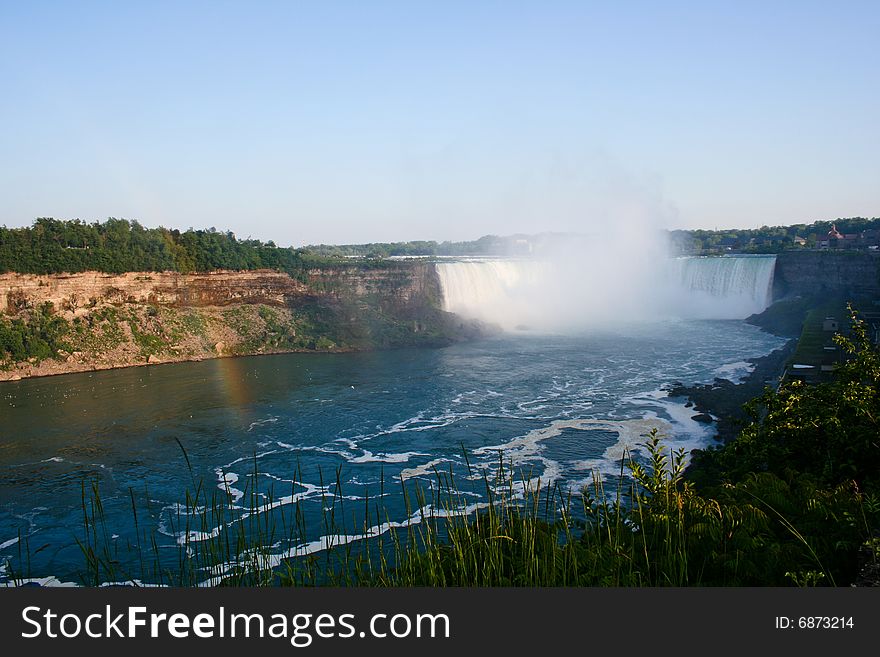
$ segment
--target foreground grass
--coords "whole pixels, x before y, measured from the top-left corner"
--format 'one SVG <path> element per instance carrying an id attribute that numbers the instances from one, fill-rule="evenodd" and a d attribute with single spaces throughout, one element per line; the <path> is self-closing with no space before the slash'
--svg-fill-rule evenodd
<path id="1" fill-rule="evenodd" d="M 366 499 L 358 515 L 346 503 L 338 477 L 326 486 L 320 527 L 308 527 L 293 486 L 290 496 L 261 496 L 250 490 L 236 505 L 228 492 L 196 486 L 172 519 L 172 533 L 180 537 L 171 560 L 168 547 L 157 544 L 155 530 L 140 525 L 145 512 L 130 495 L 137 540 L 123 544 L 112 540 L 98 488 L 83 489 L 83 532 L 78 542 L 84 558 L 82 584 L 94 586 L 116 583 L 180 586 L 652 586 L 845 585 L 857 578 L 859 550 L 877 563 L 877 541 L 872 541 L 872 528 L 880 525 L 880 502 L 846 485 L 828 492 L 801 480 L 787 482 L 767 472 L 718 489 L 713 497 L 700 495 L 684 477 L 684 452 L 668 454 L 655 432 L 645 442 L 650 459 L 645 465 L 625 458 L 616 486 L 609 492 L 600 478 L 576 495 L 513 475 L 502 467 L 495 479 L 482 478 L 483 500 L 478 505 L 461 493 L 452 473 L 436 471 L 432 485 L 413 494 L 402 486 L 409 521 L 392 522 L 377 499 Z M 315 533 L 326 537 L 316 550 Z"/>

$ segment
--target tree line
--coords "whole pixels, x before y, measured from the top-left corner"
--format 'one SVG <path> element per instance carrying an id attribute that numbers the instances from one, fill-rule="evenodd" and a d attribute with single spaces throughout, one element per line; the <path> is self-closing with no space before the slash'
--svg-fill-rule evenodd
<path id="1" fill-rule="evenodd" d="M 799 223 L 786 226 L 763 226 L 754 229 L 690 230 L 674 230 L 669 232 L 670 241 L 674 250 L 683 254 L 708 254 L 730 250 L 749 253 L 778 253 L 782 251 L 801 247 L 814 248 L 821 240 L 825 239 L 832 226 L 836 226 L 839 232 L 846 234 L 880 230 L 880 218 L 851 217 L 817 221 L 810 224 Z"/>
<path id="2" fill-rule="evenodd" d="M 249 270 L 265 268 L 283 271 L 295 275 L 318 263 L 321 258 L 307 251 L 276 246 L 273 242 L 262 242 L 254 239 L 240 240 L 231 232 L 221 232 L 214 229 L 182 231 L 164 228 L 145 228 L 136 221 L 110 218 L 104 222 L 89 223 L 78 220 L 59 220 L 51 218 L 38 218 L 31 227 L 19 228 L 0 227 L 0 272 L 13 272 L 37 274 L 74 273 L 92 270 L 110 273 L 122 273 L 132 271 L 175 271 L 183 273 L 212 271 L 218 269 Z"/>

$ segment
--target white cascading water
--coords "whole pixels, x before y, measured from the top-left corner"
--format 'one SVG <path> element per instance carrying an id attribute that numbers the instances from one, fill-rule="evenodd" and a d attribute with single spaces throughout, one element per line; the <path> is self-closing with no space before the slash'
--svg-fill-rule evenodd
<path id="1" fill-rule="evenodd" d="M 464 316 L 496 322 L 509 329 L 528 321 L 528 311 L 534 297 L 551 277 L 548 263 L 537 260 L 500 260 L 467 260 L 445 263 L 438 263 L 436 267 L 444 296 L 444 310 Z"/>
<path id="2" fill-rule="evenodd" d="M 582 263 L 516 259 L 466 259 L 435 264 L 444 296 L 444 310 L 498 324 L 506 329 L 537 328 L 558 328 L 599 322 L 605 324 L 616 319 L 646 319 L 659 316 L 699 319 L 741 319 L 765 309 L 771 301 L 775 256 L 723 256 L 719 257 L 688 257 L 665 260 L 655 268 L 628 266 L 609 268 L 607 262 L 598 267 L 591 266 L 589 257 Z"/>
<path id="3" fill-rule="evenodd" d="M 762 311 L 771 304 L 776 256 L 725 256 L 721 257 L 688 257 L 674 259 L 671 263 L 671 279 L 681 287 L 678 308 L 680 314 L 687 317 L 714 319 L 741 319 Z"/>

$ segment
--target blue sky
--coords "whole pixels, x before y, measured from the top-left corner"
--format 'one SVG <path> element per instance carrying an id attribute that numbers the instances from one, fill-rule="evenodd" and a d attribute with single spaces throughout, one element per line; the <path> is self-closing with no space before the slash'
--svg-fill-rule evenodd
<path id="1" fill-rule="evenodd" d="M 92 220 L 115 216 L 178 228 L 211 226 L 283 244 L 475 238 L 488 233 L 601 230 L 606 227 L 750 227 L 849 216 L 880 216 L 880 3 L 876 2 L 266 2 L 1 2 L 0 7 L 0 225 L 28 225 L 37 215 Z"/>

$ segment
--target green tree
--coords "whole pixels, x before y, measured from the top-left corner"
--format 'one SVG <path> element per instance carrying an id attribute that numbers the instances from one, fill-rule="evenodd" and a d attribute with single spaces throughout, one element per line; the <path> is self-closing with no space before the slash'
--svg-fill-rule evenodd
<path id="1" fill-rule="evenodd" d="M 870 343 L 864 323 L 851 308 L 851 339 L 838 334 L 834 340 L 848 356 L 847 361 L 839 366 L 833 381 L 812 385 L 797 381 L 784 382 L 777 390 L 766 389 L 764 394 L 752 403 L 753 422 L 746 427 L 738 439 L 718 453 L 722 467 L 730 475 L 767 471 L 782 475 L 791 470 L 806 472 L 818 477 L 824 484 L 834 486 L 852 479 L 862 486 L 880 484 L 880 401 L 877 394 L 880 381 L 880 363 L 876 349 Z"/>

